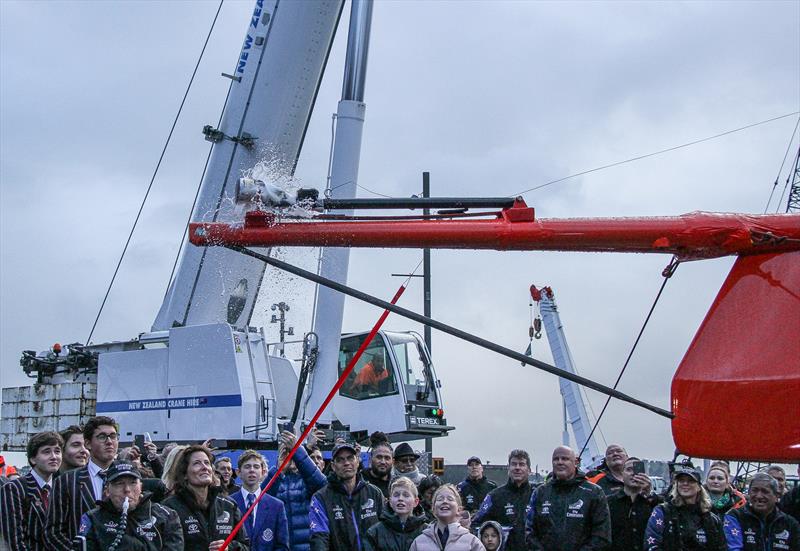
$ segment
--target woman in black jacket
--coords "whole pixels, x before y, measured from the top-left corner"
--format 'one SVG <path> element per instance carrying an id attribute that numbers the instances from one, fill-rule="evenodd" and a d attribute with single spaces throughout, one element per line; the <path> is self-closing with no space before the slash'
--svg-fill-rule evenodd
<path id="1" fill-rule="evenodd" d="M 718 516 L 711 512 L 711 501 L 708 494 L 701 484 L 700 473 L 691 466 L 677 465 L 674 474 L 674 483 L 667 502 L 657 506 L 652 513 L 646 529 L 644 547 L 648 551 L 727 551 L 727 546 L 721 521 Z"/>
<path id="2" fill-rule="evenodd" d="M 213 485 L 213 456 L 205 446 L 194 445 L 186 448 L 173 465 L 172 479 L 175 483 L 174 494 L 164 501 L 163 505 L 172 508 L 178 513 L 183 531 L 185 551 L 215 551 L 219 549 L 241 518 L 237 505 L 226 497 L 221 487 Z M 241 528 L 227 549 L 247 551 L 248 547 L 245 530 Z"/>
<path id="3" fill-rule="evenodd" d="M 424 515 L 416 516 L 412 513 L 419 502 L 417 489 L 413 482 L 407 477 L 399 477 L 392 482 L 389 489 L 389 507 L 382 512 L 379 522 L 368 529 L 365 540 L 365 551 L 407 551 L 416 537 L 421 534 L 426 524 Z"/>

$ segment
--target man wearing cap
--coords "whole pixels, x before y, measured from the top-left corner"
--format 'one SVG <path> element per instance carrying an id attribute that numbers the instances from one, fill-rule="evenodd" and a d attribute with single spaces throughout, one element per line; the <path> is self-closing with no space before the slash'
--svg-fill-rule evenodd
<path id="1" fill-rule="evenodd" d="M 414 451 L 408 443 L 401 443 L 394 451 L 392 475 L 392 480 L 404 476 L 410 479 L 418 486 L 424 477 L 419 471 L 416 463 L 420 456 L 417 452 Z"/>
<path id="2" fill-rule="evenodd" d="M 140 472 L 129 462 L 115 462 L 105 472 L 105 481 L 102 492 L 103 498 L 96 507 L 82 516 L 78 536 L 85 538 L 87 551 L 123 550 L 132 549 L 144 551 L 155 551 L 159 550 L 180 551 L 184 549 L 183 531 L 177 513 L 173 510 L 151 501 L 151 493 L 142 491 L 142 482 Z"/>
<path id="3" fill-rule="evenodd" d="M 484 475 L 482 463 L 480 458 L 476 456 L 472 456 L 467 461 L 467 477 L 461 482 L 457 486 L 461 495 L 463 506 L 471 515 L 475 512 L 483 501 L 486 495 L 497 487 L 496 483 L 487 479 Z"/>
<path id="4" fill-rule="evenodd" d="M 554 451 L 552 457 L 552 477 L 543 485 L 538 487 L 531 497 L 527 523 L 529 549 L 533 551 L 580 551 L 605 550 L 611 544 L 611 527 L 609 510 L 603 490 L 595 484 L 588 481 L 583 473 L 578 471 L 579 460 L 571 447 L 559 446 Z"/>
<path id="5" fill-rule="evenodd" d="M 328 478 L 328 485 L 316 492 L 312 498 L 310 513 L 311 551 L 360 551 L 364 549 L 364 538 L 368 528 L 378 522 L 383 509 L 383 495 L 377 487 L 364 481 L 358 474 L 359 459 L 357 450 L 352 444 L 340 442 L 332 450 L 332 466 L 333 472 Z"/>
<path id="6" fill-rule="evenodd" d="M 481 524 L 487 521 L 495 521 L 501 524 L 508 533 L 508 537 L 505 549 L 509 551 L 522 551 L 526 550 L 525 539 L 525 520 L 532 490 L 529 480 L 530 470 L 530 457 L 527 451 L 520 449 L 514 449 L 508 455 L 508 482 L 504 485 L 489 492 L 486 496 L 472 519 L 472 527 L 477 530 Z"/>

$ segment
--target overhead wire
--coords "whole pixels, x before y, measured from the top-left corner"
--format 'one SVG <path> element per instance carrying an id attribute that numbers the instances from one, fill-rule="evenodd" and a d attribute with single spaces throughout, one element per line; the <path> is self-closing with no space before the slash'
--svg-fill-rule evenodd
<path id="1" fill-rule="evenodd" d="M 612 388 L 616 390 L 625 372 L 647 326 L 656 307 L 661 297 L 667 283 L 678 268 L 680 261 L 673 257 L 672 261 L 662 273 L 664 279 L 643 323 L 637 336 L 630 350 L 622 368 Z M 581 457 L 599 426 L 599 424 L 611 400 L 612 396 L 608 395 L 603 407 L 577 457 Z"/>
<path id="2" fill-rule="evenodd" d="M 219 4 L 208 32 L 199 56 L 176 114 L 154 170 L 123 249 L 89 334 L 86 340 L 86 344 L 89 344 L 96 328 L 122 263 L 131 241 L 141 215 L 150 193 L 180 116 L 212 33 L 222 7 L 224 0 L 220 0 Z"/>
<path id="3" fill-rule="evenodd" d="M 754 123 L 706 137 L 688 142 L 682 144 L 626 159 L 575 173 L 529 188 L 511 195 L 511 197 L 520 196 L 533 191 L 580 176 L 640 160 L 673 151 L 708 141 L 758 126 L 800 114 L 800 110 L 795 112 L 789 113 Z"/>

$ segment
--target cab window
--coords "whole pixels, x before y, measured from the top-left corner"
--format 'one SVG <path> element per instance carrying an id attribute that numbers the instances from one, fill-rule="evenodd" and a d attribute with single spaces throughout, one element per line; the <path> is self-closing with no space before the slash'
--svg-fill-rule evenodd
<path id="1" fill-rule="evenodd" d="M 374 398 L 397 393 L 398 391 L 390 356 L 380 336 L 376 336 L 359 360 L 339 391 L 340 395 L 359 400 Z M 341 339 L 338 368 L 340 377 L 365 339 L 366 335 L 346 337 Z"/>

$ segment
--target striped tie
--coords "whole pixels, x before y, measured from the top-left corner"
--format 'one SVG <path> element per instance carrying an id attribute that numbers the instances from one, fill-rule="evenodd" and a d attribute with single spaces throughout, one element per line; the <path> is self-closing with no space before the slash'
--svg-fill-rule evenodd
<path id="1" fill-rule="evenodd" d="M 49 484 L 45 484 L 40 491 L 42 503 L 45 510 L 49 507 L 49 493 L 51 488 Z"/>
<path id="2" fill-rule="evenodd" d="M 252 540 L 252 535 L 254 528 L 255 514 L 254 510 L 249 516 L 247 520 L 247 531 Z M 256 497 L 254 493 L 248 493 L 246 506 L 248 511 L 253 505 Z"/>

